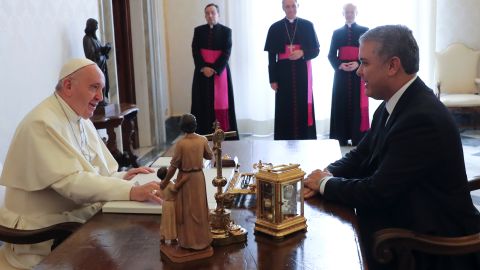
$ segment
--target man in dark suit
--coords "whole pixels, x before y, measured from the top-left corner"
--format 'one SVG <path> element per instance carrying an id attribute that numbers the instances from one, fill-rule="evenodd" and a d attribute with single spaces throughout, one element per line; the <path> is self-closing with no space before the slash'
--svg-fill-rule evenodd
<path id="1" fill-rule="evenodd" d="M 314 170 L 305 181 L 305 197 L 309 198 L 320 192 L 325 199 L 345 204 L 356 209 L 358 217 L 361 235 L 370 269 L 391 269 L 392 266 L 376 265 L 371 256 L 372 233 L 382 228 L 391 227 L 403 228 L 426 234 L 446 236 L 460 236 L 480 232 L 480 215 L 473 205 L 468 189 L 461 142 L 458 130 L 449 112 L 416 74 L 419 68 L 419 49 L 411 31 L 406 27 L 398 25 L 387 25 L 370 30 L 360 37 L 359 59 L 361 63 L 357 73 L 365 82 L 367 96 L 384 101 L 375 112 L 371 128 L 356 148 L 341 159 L 331 164 L 324 170 Z M 464 256 L 437 256 L 415 254 L 416 269 L 480 269 L 478 258 L 474 255 Z"/>

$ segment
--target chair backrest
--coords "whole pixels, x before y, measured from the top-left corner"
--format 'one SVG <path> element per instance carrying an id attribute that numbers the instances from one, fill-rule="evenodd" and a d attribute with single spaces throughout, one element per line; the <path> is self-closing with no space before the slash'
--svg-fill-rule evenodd
<path id="1" fill-rule="evenodd" d="M 380 263 L 393 263 L 397 269 L 404 270 L 415 270 L 415 259 L 412 252 L 416 252 L 439 255 L 463 255 L 475 253 L 480 253 L 480 233 L 457 237 L 443 237 L 435 235 L 425 235 L 412 231 L 399 228 L 385 228 L 374 233 L 374 246 L 373 251 L 375 260 Z M 480 176 L 477 176 L 469 180 L 468 185 L 470 191 L 480 189 Z"/>
<path id="2" fill-rule="evenodd" d="M 480 55 L 480 51 L 474 50 L 460 43 L 453 43 L 443 51 L 436 54 L 436 69 L 435 73 L 437 82 L 440 86 L 442 94 L 472 94 L 477 92 L 475 83 L 475 79 L 478 75 L 478 68 Z"/>

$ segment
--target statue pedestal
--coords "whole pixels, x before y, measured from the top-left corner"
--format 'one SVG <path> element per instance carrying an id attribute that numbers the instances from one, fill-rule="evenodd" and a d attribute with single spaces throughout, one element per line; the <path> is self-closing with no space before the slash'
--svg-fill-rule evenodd
<path id="1" fill-rule="evenodd" d="M 116 105 L 114 104 L 104 104 L 106 105 L 99 104 L 95 110 L 94 113 L 94 115 L 103 116 L 107 116 L 115 114 L 116 110 Z"/>
<path id="2" fill-rule="evenodd" d="M 181 263 L 207 258 L 213 256 L 214 252 L 212 247 L 210 246 L 202 250 L 195 250 L 185 249 L 181 247 L 177 244 L 171 245 L 161 243 L 160 249 L 162 257 L 164 256 L 174 263 Z"/>

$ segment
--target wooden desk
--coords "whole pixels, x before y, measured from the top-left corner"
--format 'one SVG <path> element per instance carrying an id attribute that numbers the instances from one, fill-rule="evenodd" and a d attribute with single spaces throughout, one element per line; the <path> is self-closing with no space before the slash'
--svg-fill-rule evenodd
<path id="1" fill-rule="evenodd" d="M 138 108 L 133 104 L 123 103 L 119 105 L 116 104 L 113 111 L 104 115 L 95 115 L 90 118 L 94 125 L 98 129 L 106 129 L 108 138 L 105 143 L 106 143 L 107 147 L 119 164 L 119 167 L 138 167 L 137 161 L 138 157 L 133 152 L 133 146 L 138 146 L 138 142 L 135 144 L 135 137 L 136 129 L 135 120 L 137 116 Z M 121 125 L 122 131 L 122 139 L 123 153 L 117 148 L 116 139 L 116 135 L 114 129 Z"/>
<path id="2" fill-rule="evenodd" d="M 253 195 L 239 202 L 239 208 L 231 209 L 234 221 L 248 230 L 248 239 L 246 244 L 239 244 L 222 247 L 215 247 L 213 257 L 184 264 L 174 264 L 161 259 L 159 248 L 160 244 L 159 228 L 161 216 L 151 215 L 119 214 L 107 214 L 99 213 L 95 216 L 58 247 L 39 265 L 35 269 L 195 269 L 366 269 L 359 243 L 356 219 L 352 209 L 323 201 L 319 198 L 308 200 L 305 205 L 305 215 L 307 219 L 308 229 L 307 233 L 300 232 L 290 236 L 280 242 L 262 234 L 254 235 L 255 212 Z M 340 157 L 338 142 L 333 140 L 314 141 L 229 141 L 223 143 L 223 152 L 232 155 L 236 153 L 244 171 L 251 171 L 250 166 L 256 161 L 279 163 L 296 162 L 301 164 L 303 169 L 308 173 L 315 168 L 323 168 L 329 163 Z"/>

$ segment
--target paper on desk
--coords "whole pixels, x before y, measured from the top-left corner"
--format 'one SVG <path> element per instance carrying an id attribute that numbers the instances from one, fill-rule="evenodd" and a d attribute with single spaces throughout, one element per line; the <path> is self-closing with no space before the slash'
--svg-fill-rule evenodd
<path id="1" fill-rule="evenodd" d="M 106 213 L 129 213 L 152 214 L 162 214 L 162 208 L 160 204 L 153 202 L 148 202 L 126 201 L 111 201 L 105 203 L 102 208 L 102 211 Z M 142 185 L 152 181 L 160 181 L 156 175 L 158 168 L 152 168 L 156 171 L 154 173 L 146 174 L 137 174 L 134 178 L 130 180 L 136 184 L 134 185 Z"/>
<path id="2" fill-rule="evenodd" d="M 150 167 L 155 168 L 159 168 L 164 166 L 169 167 L 170 165 L 171 157 L 159 157 L 156 161 L 151 164 Z M 209 165 L 211 161 L 209 160 L 204 159 L 203 162 L 203 163 L 205 167 L 209 167 Z"/>
<path id="3" fill-rule="evenodd" d="M 160 167 L 164 166 L 168 167 L 170 165 L 171 157 L 159 157 L 156 161 L 151 164 L 150 167 L 156 168 L 160 168 Z"/>
<path id="4" fill-rule="evenodd" d="M 102 211 L 106 213 L 128 213 L 151 214 L 162 214 L 162 208 L 159 204 L 152 202 L 121 201 L 111 201 L 105 203 L 102 208 Z M 156 176 L 156 171 L 162 166 L 166 166 L 163 164 L 170 164 L 170 157 L 161 157 L 151 165 L 155 171 L 155 172 L 150 174 L 139 174 L 129 181 L 134 181 L 141 185 L 153 181 L 161 181 Z M 217 190 L 217 188 L 213 186 L 212 181 L 216 176 L 216 168 L 208 168 L 204 170 L 206 185 L 208 207 L 213 210 L 216 206 L 216 202 L 214 196 Z M 234 168 L 222 168 L 222 176 L 229 180 L 233 177 Z M 176 173 L 175 175 L 172 179 L 176 179 Z"/>

